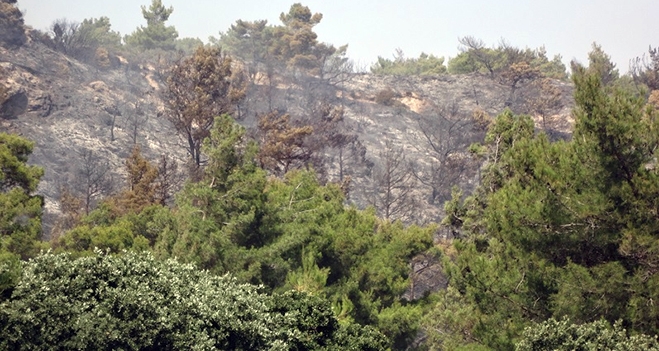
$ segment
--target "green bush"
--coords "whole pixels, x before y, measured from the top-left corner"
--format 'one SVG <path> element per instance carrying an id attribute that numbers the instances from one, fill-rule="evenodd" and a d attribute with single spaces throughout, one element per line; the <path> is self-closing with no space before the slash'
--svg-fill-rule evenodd
<path id="1" fill-rule="evenodd" d="M 0 349 L 23 350 L 80 349 L 173 350 L 346 349 L 354 349 L 354 345 L 375 345 L 365 349 L 382 349 L 387 342 L 382 335 L 370 329 L 352 325 L 341 326 L 334 317 L 329 304 L 317 297 L 295 292 L 272 295 L 262 294 L 256 286 L 237 283 L 235 279 L 228 276 L 213 276 L 190 265 L 180 264 L 173 260 L 158 261 L 150 254 L 125 253 L 120 255 L 110 255 L 96 251 L 93 256 L 74 259 L 68 254 L 44 254 L 24 264 L 22 275 L 10 298 L 0 305 Z"/>
<path id="2" fill-rule="evenodd" d="M 447 68 L 444 64 L 444 58 L 426 54 L 427 53 L 421 53 L 419 58 L 405 58 L 402 51 L 398 50 L 394 60 L 386 59 L 382 57 L 378 57 L 378 61 L 369 68 L 373 74 L 390 75 L 441 75 L 447 73 Z"/>
<path id="3" fill-rule="evenodd" d="M 605 350 L 616 351 L 659 351 L 659 343 L 656 338 L 640 335 L 629 336 L 619 321 L 611 327 L 605 320 L 580 325 L 572 323 L 567 319 L 560 320 L 550 319 L 542 323 L 526 329 L 521 340 L 516 345 L 516 351 L 562 350 L 587 351 Z"/>

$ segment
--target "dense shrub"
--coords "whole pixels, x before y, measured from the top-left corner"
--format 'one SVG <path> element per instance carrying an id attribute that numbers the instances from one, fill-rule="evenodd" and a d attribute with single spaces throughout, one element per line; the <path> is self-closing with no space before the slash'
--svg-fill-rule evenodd
<path id="1" fill-rule="evenodd" d="M 602 320 L 581 325 L 573 324 L 567 319 L 560 321 L 550 319 L 542 323 L 526 329 L 520 342 L 516 346 L 516 351 L 555 350 L 580 350 L 643 351 L 659 351 L 659 343 L 656 338 L 640 335 L 629 336 L 620 323 L 615 323 L 612 328 L 606 321 Z"/>
<path id="2" fill-rule="evenodd" d="M 192 349 L 198 350 L 317 349 L 353 349 L 355 344 L 361 349 L 384 349 L 384 337 L 371 329 L 352 325 L 341 326 L 335 318 L 329 305 L 320 298 L 297 292 L 271 295 L 262 294 L 256 286 L 238 283 L 229 276 L 213 276 L 190 265 L 180 264 L 174 260 L 158 261 L 151 254 L 126 253 L 119 255 L 104 254 L 98 251 L 92 256 L 76 259 L 66 254 L 45 254 L 24 264 L 22 275 L 10 298 L 0 305 L 0 349 L 27 350 L 71 349 L 177 350 Z"/>

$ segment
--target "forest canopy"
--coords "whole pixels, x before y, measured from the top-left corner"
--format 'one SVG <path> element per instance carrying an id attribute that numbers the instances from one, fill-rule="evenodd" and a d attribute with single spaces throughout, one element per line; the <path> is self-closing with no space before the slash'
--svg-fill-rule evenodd
<path id="1" fill-rule="evenodd" d="M 59 119 L 89 122 L 85 127 L 108 134 L 101 147 L 43 152 L 45 140 L 30 140 L 15 133 L 0 133 L 0 349 L 107 349 L 450 350 L 657 350 L 659 330 L 659 202 L 658 133 L 659 83 L 659 49 L 650 47 L 647 56 L 635 60 L 630 74 L 622 74 L 600 44 L 593 43 L 585 65 L 573 61 L 568 70 L 560 55 L 549 57 L 545 48 L 518 48 L 503 40 L 492 47 L 471 36 L 459 37 L 460 51 L 453 57 L 424 53 L 412 58 L 397 49 L 392 58 L 381 57 L 369 67 L 357 67 L 348 57 L 348 46 L 325 43 L 316 31 L 326 18 L 298 2 L 280 14 L 277 23 L 242 18 L 206 43 L 197 38 L 182 38 L 169 20 L 175 9 L 159 0 L 140 8 L 144 23 L 125 36 L 114 30 L 108 17 L 55 21 L 46 33 L 26 27 L 15 0 L 0 1 L 0 56 L 12 56 L 0 66 L 0 129 L 16 130 L 37 120 L 41 129 Z M 70 173 L 54 182 L 49 158 L 62 157 L 78 153 Z M 59 131 L 75 143 L 86 133 Z M 73 93 L 89 96 L 90 111 L 81 111 L 85 101 Z M 39 99 L 20 83 L 43 90 Z M 456 93 L 454 83 L 468 87 Z"/>

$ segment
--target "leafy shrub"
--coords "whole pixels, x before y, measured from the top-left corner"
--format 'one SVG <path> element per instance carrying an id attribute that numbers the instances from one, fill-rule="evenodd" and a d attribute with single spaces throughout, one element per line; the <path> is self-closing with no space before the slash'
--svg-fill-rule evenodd
<path id="1" fill-rule="evenodd" d="M 257 287 L 246 284 L 238 284 L 234 278 L 213 276 L 190 265 L 181 264 L 173 260 L 158 261 L 149 254 L 125 253 L 121 255 L 109 255 L 98 251 L 92 256 L 76 259 L 66 254 L 44 254 L 24 264 L 22 275 L 10 299 L 0 304 L 0 349 L 29 349 L 34 350 L 67 349 L 126 349 L 165 350 L 192 349 L 209 350 L 226 349 L 237 350 L 278 349 L 354 349 L 353 345 L 372 345 L 368 349 L 383 349 L 386 341 L 382 335 L 370 329 L 354 325 L 340 326 L 327 303 L 319 298 L 301 293 L 291 292 L 271 296 L 260 293 Z"/>
<path id="2" fill-rule="evenodd" d="M 111 25 L 107 17 L 101 17 L 97 19 L 86 19 L 81 23 L 69 21 L 65 19 L 56 20 L 51 27 L 51 36 L 53 48 L 65 54 L 80 60 L 96 63 L 99 59 L 99 54 L 98 49 L 103 49 L 107 54 L 107 60 L 101 60 L 104 62 L 98 62 L 102 67 L 104 63 L 110 64 L 109 53 L 108 49 L 115 49 L 121 46 L 121 37 L 118 33 L 111 30 Z"/>
<path id="3" fill-rule="evenodd" d="M 378 61 L 371 66 L 371 72 L 375 74 L 392 75 L 438 75 L 445 74 L 447 71 L 443 57 L 437 57 L 431 54 L 421 53 L 419 58 L 405 58 L 402 51 L 398 50 L 394 60 L 386 59 L 382 57 L 378 57 Z"/>
<path id="4" fill-rule="evenodd" d="M 567 319 L 560 320 L 550 319 L 542 323 L 526 329 L 520 342 L 518 342 L 515 349 L 519 351 L 552 350 L 580 350 L 643 351 L 659 351 L 659 343 L 656 337 L 651 337 L 644 335 L 629 336 L 619 321 L 612 327 L 603 320 L 581 325 L 573 324 Z"/>

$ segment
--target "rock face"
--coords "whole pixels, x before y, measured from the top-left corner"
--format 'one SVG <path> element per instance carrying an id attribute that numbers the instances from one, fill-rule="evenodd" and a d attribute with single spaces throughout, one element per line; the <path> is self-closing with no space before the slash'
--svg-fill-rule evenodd
<path id="1" fill-rule="evenodd" d="M 37 143 L 30 162 L 44 167 L 46 171 L 38 190 L 46 198 L 46 213 L 52 217 L 58 213 L 57 199 L 60 186 L 73 183 L 79 170 L 83 168 L 83 153 L 90 151 L 110 167 L 116 184 L 121 184 L 124 160 L 135 143 L 140 145 L 144 154 L 153 160 L 166 153 L 183 163 L 187 156 L 174 129 L 161 115 L 160 86 L 153 66 L 131 64 L 117 58 L 118 68 L 100 70 L 71 59 L 36 42 L 29 41 L 18 49 L 0 48 L 0 81 L 6 89 L 6 97 L 0 108 L 0 130 L 17 132 Z M 343 107 L 347 128 L 357 136 L 362 146 L 362 164 L 352 174 L 351 201 L 362 207 L 372 203 L 374 168 L 383 163 L 382 152 L 388 144 L 404 150 L 406 161 L 426 169 L 434 152 L 426 134 L 444 127 L 437 121 L 451 113 L 451 120 L 470 119 L 476 111 L 493 116 L 508 108 L 518 113 L 528 112 L 533 90 L 519 89 L 512 95 L 511 89 L 486 76 L 476 75 L 407 77 L 354 74 L 343 82 L 323 90 L 321 94 L 334 105 Z M 296 116 L 304 116 L 310 103 L 316 99 L 307 89 L 290 84 L 276 86 L 275 100 L 259 98 L 258 87 L 251 92 L 241 113 L 240 123 L 254 127 L 256 113 L 271 108 L 283 109 Z M 571 126 L 569 117 L 572 101 L 571 85 L 563 82 L 553 82 L 560 92 L 560 101 L 551 113 L 560 123 L 554 125 L 554 133 L 569 133 Z M 421 222 L 439 219 L 442 204 L 426 197 L 433 189 L 418 181 L 414 190 L 417 195 L 414 212 L 422 214 L 414 219 Z M 339 180 L 339 155 L 333 151 L 328 153 L 328 181 Z M 476 182 L 474 172 L 461 181 L 466 184 Z"/>
<path id="2" fill-rule="evenodd" d="M 24 26 L 23 16 L 19 9 L 10 3 L 17 1 L 0 1 L 0 34 L 0 42 L 3 46 L 11 48 L 19 47 L 27 41 L 27 37 Z"/>
<path id="3" fill-rule="evenodd" d="M 6 92 L 7 96 L 4 102 L 0 106 L 0 117 L 4 118 L 9 119 L 15 118 L 25 112 L 28 106 L 28 98 L 27 94 L 25 90 L 21 88 L 16 91 L 12 92 Z"/>

